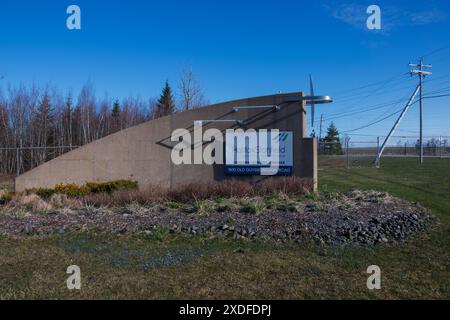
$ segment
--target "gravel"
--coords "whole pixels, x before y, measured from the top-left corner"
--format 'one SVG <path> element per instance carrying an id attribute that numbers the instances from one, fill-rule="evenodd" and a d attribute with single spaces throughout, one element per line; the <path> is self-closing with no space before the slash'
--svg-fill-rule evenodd
<path id="1" fill-rule="evenodd" d="M 151 206 L 129 205 L 123 208 L 102 208 L 86 207 L 75 209 L 56 209 L 46 213 L 27 212 L 21 215 L 15 215 L 0 213 L 0 234 L 11 236 L 49 235 L 85 231 L 97 232 L 99 231 L 117 234 L 142 232 L 148 234 L 164 229 L 171 233 L 187 233 L 195 235 L 207 234 L 212 235 L 219 234 L 237 239 L 271 239 L 283 241 L 314 242 L 323 244 L 342 245 L 348 244 L 359 245 L 373 245 L 381 243 L 394 243 L 402 241 L 414 234 L 427 228 L 431 220 L 425 209 L 418 205 L 404 200 L 392 197 L 384 193 L 355 191 L 350 193 L 332 197 L 309 200 L 299 200 L 294 209 L 292 205 L 278 205 L 273 209 L 267 209 L 257 213 L 242 212 L 232 206 L 225 208 L 221 205 L 206 211 L 198 212 L 189 207 L 176 209 L 172 209 L 162 204 Z"/>

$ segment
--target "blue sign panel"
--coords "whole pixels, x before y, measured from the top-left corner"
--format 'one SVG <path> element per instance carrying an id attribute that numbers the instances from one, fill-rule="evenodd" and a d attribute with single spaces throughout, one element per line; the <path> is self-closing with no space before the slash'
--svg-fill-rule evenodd
<path id="1" fill-rule="evenodd" d="M 233 133 L 227 133 L 226 138 L 226 156 L 225 173 L 229 175 L 245 175 L 249 176 L 258 175 L 288 176 L 292 175 L 293 167 L 293 136 L 292 132 L 280 132 L 277 134 L 272 134 L 267 132 L 255 132 L 253 137 L 248 133 L 243 132 Z M 262 161 L 264 155 L 270 155 L 270 164 Z M 278 146 L 278 150 L 273 150 L 273 145 Z"/>

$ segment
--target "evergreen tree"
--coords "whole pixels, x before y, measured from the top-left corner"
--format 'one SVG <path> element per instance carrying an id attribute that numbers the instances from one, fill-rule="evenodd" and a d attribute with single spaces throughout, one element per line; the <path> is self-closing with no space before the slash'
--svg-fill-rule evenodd
<path id="1" fill-rule="evenodd" d="M 168 81 L 166 81 L 165 86 L 159 99 L 158 100 L 156 113 L 156 117 L 160 117 L 172 114 L 175 110 L 175 105 L 174 100 L 170 86 Z"/>
<path id="2" fill-rule="evenodd" d="M 63 113 L 63 144 L 65 145 L 72 146 L 73 140 L 73 114 L 72 97 L 70 93 L 66 98 L 66 102 L 65 107 Z"/>
<path id="3" fill-rule="evenodd" d="M 120 115 L 121 113 L 119 101 L 120 100 L 116 99 L 113 104 L 113 107 L 111 112 L 112 122 L 112 132 L 116 132 L 120 130 L 121 130 Z"/>
<path id="4" fill-rule="evenodd" d="M 338 154 L 342 154 L 342 148 L 341 143 L 339 137 L 339 133 L 336 127 L 332 121 L 327 129 L 327 133 L 325 137 L 322 142 L 324 143 L 324 149 L 327 154 L 331 154 L 334 155 Z"/>
<path id="5" fill-rule="evenodd" d="M 35 127 L 35 135 L 37 138 L 37 146 L 44 148 L 44 149 L 38 151 L 39 155 L 39 163 L 45 162 L 48 154 L 51 153 L 44 147 L 52 146 L 54 142 L 53 125 L 53 112 L 50 101 L 50 98 L 47 92 L 45 92 L 41 101 L 38 107 L 37 112 L 34 119 Z"/>
<path id="6" fill-rule="evenodd" d="M 116 119 L 120 117 L 120 106 L 119 101 L 120 100 L 116 99 L 113 104 L 112 113 L 112 117 Z"/>
<path id="7" fill-rule="evenodd" d="M 43 146 L 52 145 L 52 131 L 53 119 L 52 108 L 50 103 L 50 99 L 49 94 L 45 93 L 41 102 L 38 108 L 38 113 L 39 129 L 41 136 L 41 142 Z"/>

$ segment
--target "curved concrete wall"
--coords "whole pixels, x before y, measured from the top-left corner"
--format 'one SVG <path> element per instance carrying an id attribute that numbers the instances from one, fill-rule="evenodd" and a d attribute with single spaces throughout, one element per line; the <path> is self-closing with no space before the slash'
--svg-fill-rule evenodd
<path id="1" fill-rule="evenodd" d="M 242 106 L 277 105 L 291 98 L 301 96 L 303 93 L 290 93 L 237 100 L 188 111 L 157 119 L 121 131 L 103 138 L 65 154 L 27 172 L 16 178 L 15 186 L 17 191 L 41 187 L 53 187 L 60 183 L 75 183 L 80 185 L 92 181 L 110 181 L 120 179 L 130 179 L 138 181 L 141 188 L 153 183 L 171 187 L 189 182 L 219 180 L 230 178 L 257 180 L 263 177 L 225 177 L 223 165 L 173 165 L 171 159 L 171 148 L 176 144 L 170 140 L 173 130 L 180 128 L 193 129 L 194 120 L 229 119 L 245 120 L 245 128 L 256 128 L 279 129 L 283 131 L 292 131 L 294 135 L 294 176 L 313 179 L 317 184 L 316 139 L 305 138 L 306 132 L 305 107 L 303 103 L 289 103 L 283 104 L 280 111 L 269 109 L 256 109 L 233 112 L 233 107 Z M 238 128 L 232 123 L 204 124 L 204 130 L 214 127 L 223 130 L 230 128 Z"/>

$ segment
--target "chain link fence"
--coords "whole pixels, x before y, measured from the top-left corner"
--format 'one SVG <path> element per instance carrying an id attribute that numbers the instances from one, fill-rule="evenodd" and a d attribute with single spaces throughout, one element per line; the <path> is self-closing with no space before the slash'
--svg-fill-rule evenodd
<path id="1" fill-rule="evenodd" d="M 374 166 L 375 160 L 385 137 L 379 137 L 365 138 L 348 136 L 341 139 L 341 141 L 331 143 L 323 141 L 319 143 L 319 168 L 344 168 L 367 167 Z M 391 138 L 381 157 L 381 163 L 384 158 L 390 158 L 394 157 L 401 158 L 411 158 L 420 156 L 420 142 L 419 137 L 413 136 L 396 136 Z M 424 158 L 450 158 L 450 136 L 440 136 L 436 137 L 424 137 Z"/>
<path id="2" fill-rule="evenodd" d="M 373 137 L 361 139 L 359 136 L 346 136 L 338 142 L 329 143 L 322 141 L 319 144 L 319 169 L 330 168 L 346 168 L 369 167 L 373 166 L 380 147 L 383 142 L 385 137 Z M 78 147 L 76 146 L 64 146 L 62 147 L 48 147 L 0 148 L 0 189 L 14 187 L 14 177 L 58 156 Z M 393 136 L 385 149 L 381 159 L 391 157 L 407 158 L 408 157 L 419 157 L 420 149 L 419 138 L 416 136 Z M 431 137 L 424 137 L 424 156 L 427 158 L 450 158 L 450 136 L 435 136 Z M 32 153 L 43 152 L 44 156 L 40 162 L 34 162 L 30 161 Z"/>

